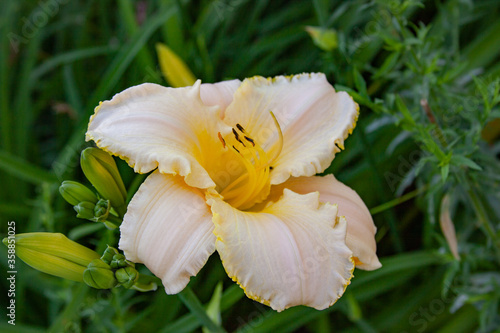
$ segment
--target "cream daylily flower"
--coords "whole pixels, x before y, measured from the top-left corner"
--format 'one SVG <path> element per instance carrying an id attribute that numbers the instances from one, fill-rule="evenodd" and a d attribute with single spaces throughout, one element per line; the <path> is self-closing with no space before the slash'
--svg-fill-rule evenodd
<path id="1" fill-rule="evenodd" d="M 172 294 L 182 290 L 204 265 L 211 254 L 217 250 L 229 276 L 243 288 L 247 296 L 280 311 L 291 306 L 302 305 L 323 309 L 331 305 L 342 295 L 352 276 L 355 264 L 360 268 L 369 270 L 379 268 L 374 237 L 376 229 L 367 208 L 357 194 L 330 175 L 325 177 L 314 176 L 327 168 L 355 125 L 359 108 L 347 93 L 334 91 L 323 74 L 304 74 L 290 77 L 281 76 L 271 79 L 260 77 L 209 84 L 195 83 L 192 87 L 168 88 L 153 84 L 144 84 L 130 88 L 100 104 L 91 118 L 86 139 L 95 141 L 99 147 L 126 160 L 136 172 L 145 173 L 152 171 L 131 201 L 121 227 L 120 246 L 128 260 L 143 263 L 162 280 L 167 293 Z"/>

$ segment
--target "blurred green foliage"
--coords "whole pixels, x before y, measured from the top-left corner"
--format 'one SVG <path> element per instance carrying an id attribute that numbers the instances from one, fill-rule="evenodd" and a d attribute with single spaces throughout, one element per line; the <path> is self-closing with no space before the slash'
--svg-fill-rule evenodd
<path id="1" fill-rule="evenodd" d="M 1 332 L 181 332 L 204 331 L 283 332 L 494 332 L 500 325 L 499 307 L 500 297 L 500 176 L 499 152 L 500 2 L 492 0 L 404 1 L 304 1 L 228 0 L 88 1 L 44 0 L 38 2 L 24 1 L 1 2 L 0 33 L 0 208 L 1 232 L 7 234 L 7 221 L 15 221 L 16 233 L 37 231 L 60 232 L 100 253 L 117 243 L 118 233 L 100 224 L 77 219 L 73 210 L 57 191 L 63 179 L 86 182 L 79 165 L 80 152 L 90 144 L 83 142 L 89 117 L 99 102 L 128 87 L 145 82 L 166 84 L 156 59 L 155 43 L 165 43 L 186 62 L 196 76 L 206 82 L 257 75 L 269 76 L 319 71 L 325 73 L 338 90 L 347 90 L 361 106 L 360 122 L 341 153 L 326 172 L 332 173 L 359 193 L 371 209 L 377 228 L 378 254 L 384 266 L 375 272 L 355 271 L 355 276 L 345 295 L 332 307 L 322 312 L 300 306 L 279 313 L 243 297 L 243 292 L 228 279 L 216 254 L 212 258 L 186 290 L 177 296 L 167 296 L 163 291 L 144 293 L 123 289 L 99 290 L 43 274 L 16 260 L 16 327 L 0 322 Z M 146 176 L 135 174 L 122 160 L 116 160 L 130 198 Z M 460 260 L 456 260 L 440 227 L 447 212 L 455 229 Z M 2 296 L 8 293 L 7 247 L 0 247 Z M 307 25 L 328 34 L 315 34 L 323 40 L 313 40 L 306 30 Z M 1 317 L 7 318 L 8 298 L 1 296 Z M 137 266 L 138 272 L 147 274 L 147 268 Z M 223 281 L 222 297 L 217 285 Z M 441 204 L 446 195 L 450 204 Z M 210 302 L 208 315 L 203 309 Z"/>

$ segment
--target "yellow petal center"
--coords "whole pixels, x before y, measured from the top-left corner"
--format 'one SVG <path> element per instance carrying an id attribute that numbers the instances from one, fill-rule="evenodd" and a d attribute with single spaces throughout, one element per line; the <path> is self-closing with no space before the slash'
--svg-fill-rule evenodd
<path id="1" fill-rule="evenodd" d="M 244 167 L 244 171 L 220 191 L 225 201 L 234 207 L 243 210 L 250 208 L 257 203 L 261 202 L 269 195 L 270 189 L 270 172 L 272 169 L 272 164 L 280 154 L 283 144 L 283 138 L 280 126 L 272 112 L 271 113 L 278 132 L 278 148 L 272 157 L 264 150 L 245 130 L 240 124 L 236 124 L 236 128 L 232 128 L 232 133 L 225 140 L 219 132 L 218 135 L 224 149 L 228 149 L 233 153 L 233 157 Z"/>

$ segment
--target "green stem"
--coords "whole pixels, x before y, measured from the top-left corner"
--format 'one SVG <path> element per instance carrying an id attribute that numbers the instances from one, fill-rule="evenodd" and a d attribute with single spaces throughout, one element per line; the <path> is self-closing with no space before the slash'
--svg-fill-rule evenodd
<path id="1" fill-rule="evenodd" d="M 122 219 L 118 217 L 111 214 L 108 214 L 106 221 L 110 222 L 116 225 L 116 226 L 120 226 L 122 222 Z"/>
<path id="2" fill-rule="evenodd" d="M 384 211 L 412 199 L 416 197 L 427 190 L 428 186 L 424 186 L 424 187 L 417 189 L 406 194 L 400 197 L 370 209 L 370 214 L 373 215 Z"/>
<path id="3" fill-rule="evenodd" d="M 51 325 L 47 332 L 52 333 L 56 333 L 65 331 L 65 329 L 74 319 L 77 316 L 79 307 L 82 305 L 87 294 L 90 289 L 87 285 L 81 284 L 75 288 L 72 292 L 72 298 L 70 302 L 66 306 L 64 310 Z"/>
<path id="4" fill-rule="evenodd" d="M 115 323 L 115 329 L 116 329 L 118 333 L 124 333 L 126 332 L 125 327 L 125 316 L 124 312 L 125 312 L 123 305 L 120 298 L 121 294 L 119 290 L 117 288 L 113 288 L 112 290 L 111 288 L 112 296 L 112 305 L 115 311 L 115 314 L 113 322 Z"/>

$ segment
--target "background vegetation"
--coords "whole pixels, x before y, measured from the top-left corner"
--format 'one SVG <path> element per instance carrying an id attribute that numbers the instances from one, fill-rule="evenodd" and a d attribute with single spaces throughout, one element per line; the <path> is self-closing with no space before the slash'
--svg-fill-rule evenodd
<path id="1" fill-rule="evenodd" d="M 43 0 L 36 1 L 2 1 L 0 16 L 0 210 L 1 232 L 6 235 L 8 221 L 16 221 L 16 233 L 38 231 L 61 232 L 84 245 L 102 250 L 105 244 L 116 245 L 118 234 L 107 230 L 102 225 L 78 219 L 56 190 L 63 179 L 86 181 L 79 166 L 79 154 L 85 146 L 83 133 L 97 103 L 130 86 L 146 82 L 165 84 L 155 53 L 155 43 L 162 41 L 182 57 L 197 77 L 207 82 L 258 75 L 269 76 L 307 72 L 325 72 L 337 89 L 349 91 L 361 106 L 360 122 L 328 171 L 356 190 L 371 209 L 377 228 L 378 254 L 384 266 L 375 272 L 355 271 L 355 278 L 340 301 L 323 312 L 300 306 L 278 313 L 243 296 L 242 291 L 227 277 L 216 254 L 190 284 L 191 289 L 179 296 L 168 296 L 162 291 L 141 293 L 121 288 L 103 292 L 35 271 L 18 260 L 16 291 L 17 313 L 15 328 L 6 323 L 7 289 L 7 248 L 0 247 L 1 284 L 1 332 L 136 332 L 188 332 L 201 330 L 205 319 L 196 311 L 209 301 L 219 280 L 224 283 L 220 309 L 223 329 L 242 332 L 498 332 L 500 289 L 500 186 L 499 150 L 500 2 L 494 0 L 404 1 L 285 1 L 247 0 L 83 1 Z M 145 177 L 136 175 L 122 161 L 117 161 L 126 185 L 133 190 Z M 313 26 L 331 30 L 313 40 L 304 27 Z"/>

